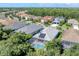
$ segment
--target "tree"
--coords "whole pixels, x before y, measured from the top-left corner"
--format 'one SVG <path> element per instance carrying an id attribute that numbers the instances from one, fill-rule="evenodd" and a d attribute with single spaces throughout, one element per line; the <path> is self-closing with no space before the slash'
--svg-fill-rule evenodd
<path id="1" fill-rule="evenodd" d="M 23 33 L 15 33 L 11 35 L 9 39 L 8 37 L 8 41 L 15 44 L 16 42 L 17 44 L 25 42 L 31 38 L 32 38 L 32 35 Z"/>
<path id="2" fill-rule="evenodd" d="M 9 36 L 9 34 L 13 31 L 11 30 L 3 30 L 3 27 L 0 27 L 0 40 L 4 40 L 5 39 L 6 40 Z"/>
<path id="3" fill-rule="evenodd" d="M 14 33 L 10 34 L 8 38 L 5 37 L 7 37 L 7 36 L 6 32 L 2 32 L 1 39 L 5 39 L 5 38 L 7 39 L 5 40 L 0 41 L 0 55 L 3 56 L 9 56 L 7 55 L 12 56 L 12 55 L 14 56 L 18 55 L 17 56 L 21 55 L 22 56 L 27 55 L 27 54 L 30 50 L 31 49 L 32 50 L 31 44 L 27 42 L 32 36 L 28 34 L 22 33 Z"/>
<path id="4" fill-rule="evenodd" d="M 59 25 L 62 26 L 65 22 L 66 21 L 62 20 Z"/>
<path id="5" fill-rule="evenodd" d="M 26 54 L 30 51 L 28 50 L 31 49 L 31 45 L 27 43 L 22 43 L 24 44 L 18 44 L 13 46 L 11 50 L 11 55 L 16 55 L 14 56 L 18 55 L 22 55 L 20 56 L 26 55 L 28 55 Z"/>
<path id="6" fill-rule="evenodd" d="M 53 41 L 55 40 L 48 42 L 45 47 L 44 49 L 36 49 L 33 51 L 29 51 L 28 55 L 31 56 L 58 56 L 62 54 L 62 48 L 61 41 L 57 40 L 59 41 Z"/>
<path id="7" fill-rule="evenodd" d="M 3 40 L 1 41 L 0 42 L 0 56 L 7 56 L 11 55 L 10 52 L 12 45 L 13 44 L 6 44 L 8 43 L 4 40 Z"/>
<path id="8" fill-rule="evenodd" d="M 62 45 L 61 46 L 61 41 L 57 40 L 59 41 L 53 41 L 55 40 L 48 42 L 48 45 L 47 43 L 46 48 L 47 54 L 52 56 L 57 55 L 61 55 Z"/>
<path id="9" fill-rule="evenodd" d="M 79 56 L 79 45 L 77 44 L 71 48 L 65 49 L 63 54 L 61 55 L 68 56 Z"/>
<path id="10" fill-rule="evenodd" d="M 79 9 L 77 8 L 28 8 L 27 11 L 28 9 L 28 14 L 36 15 L 37 16 L 48 16 L 46 15 L 51 16 L 56 16 L 54 17 L 60 16 L 64 16 L 68 19 L 69 18 L 74 18 L 79 19 L 78 14 L 79 16 Z"/>
<path id="11" fill-rule="evenodd" d="M 2 39 L 6 39 L 5 40 L 9 37 L 7 33 L 4 32 L 2 36 Z"/>
<path id="12" fill-rule="evenodd" d="M 44 49 L 36 49 L 35 51 L 31 50 L 29 51 L 28 56 L 46 56 L 47 55 L 47 51 L 44 51 Z"/>

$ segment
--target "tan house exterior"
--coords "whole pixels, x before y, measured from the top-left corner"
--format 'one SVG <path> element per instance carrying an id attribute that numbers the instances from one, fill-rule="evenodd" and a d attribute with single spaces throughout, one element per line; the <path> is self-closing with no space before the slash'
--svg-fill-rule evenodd
<path id="1" fill-rule="evenodd" d="M 79 30 L 79 22 L 75 19 L 69 19 L 68 22 L 71 26 L 72 24 L 72 28 L 75 29 Z"/>
<path id="2" fill-rule="evenodd" d="M 0 22 L 1 24 L 7 26 L 5 25 L 10 25 L 16 22 L 15 20 L 7 19 L 6 20 L 0 19 Z"/>
<path id="3" fill-rule="evenodd" d="M 70 28 L 70 29 L 65 30 L 62 35 L 62 43 L 64 48 L 71 48 L 69 47 L 73 46 L 74 43 L 79 43 L 79 30 L 74 29 Z"/>
<path id="4" fill-rule="evenodd" d="M 30 15 L 25 13 L 16 13 L 17 16 L 22 17 L 23 17 L 27 20 L 28 19 Z"/>
<path id="5" fill-rule="evenodd" d="M 46 16 L 42 17 L 41 21 L 42 23 L 50 21 L 52 21 L 54 17 L 52 16 Z"/>

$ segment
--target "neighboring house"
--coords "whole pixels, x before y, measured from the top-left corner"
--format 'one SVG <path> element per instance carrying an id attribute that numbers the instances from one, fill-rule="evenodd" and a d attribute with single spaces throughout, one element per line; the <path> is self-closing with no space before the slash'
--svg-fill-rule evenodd
<path id="1" fill-rule="evenodd" d="M 31 15 L 32 20 L 37 20 L 41 19 L 41 16 L 37 16 Z"/>
<path id="2" fill-rule="evenodd" d="M 23 11 L 19 11 L 21 12 L 17 12 L 16 15 L 18 16 L 25 15 L 25 12 Z"/>
<path id="3" fill-rule="evenodd" d="M 13 20 L 18 21 L 20 20 L 16 17 L 13 17 Z"/>
<path id="4" fill-rule="evenodd" d="M 3 25 L 7 26 L 12 24 L 16 22 L 15 20 L 11 20 L 7 19 L 6 20 L 0 19 L 0 23 Z"/>
<path id="5" fill-rule="evenodd" d="M 75 19 L 69 19 L 68 22 L 71 26 L 72 25 L 73 28 L 79 30 L 79 24 L 77 20 Z"/>
<path id="6" fill-rule="evenodd" d="M 28 19 L 33 20 L 37 20 L 41 19 L 41 16 L 36 16 L 28 14 L 27 14 L 23 12 L 24 13 L 16 13 L 16 15 L 22 18 L 25 18 L 25 20 L 30 20 Z"/>
<path id="7" fill-rule="evenodd" d="M 0 19 L 1 19 L 5 20 L 6 18 L 4 13 L 0 13 Z"/>
<path id="8" fill-rule="evenodd" d="M 51 21 L 53 22 L 51 23 L 59 25 L 61 21 L 65 21 L 65 18 L 63 17 L 57 17 Z"/>
<path id="9" fill-rule="evenodd" d="M 44 16 L 43 18 L 42 16 L 41 23 L 42 23 L 50 21 L 53 21 L 51 20 L 55 17 L 51 16 Z"/>
<path id="10" fill-rule="evenodd" d="M 26 26 L 26 23 L 22 22 L 14 22 L 14 23 L 3 27 L 3 29 L 7 29 L 5 30 L 11 29 L 12 30 L 16 30 L 25 26 Z"/>
<path id="11" fill-rule="evenodd" d="M 30 15 L 23 12 L 24 13 L 16 13 L 16 15 L 22 18 L 25 18 L 25 20 L 29 20 L 28 19 Z"/>
<path id="12" fill-rule="evenodd" d="M 33 47 L 36 48 L 44 48 L 46 42 L 50 41 L 54 39 L 55 39 L 59 32 L 58 30 L 51 27 L 49 27 L 41 31 L 35 35 L 34 35 L 32 39 L 30 39 L 30 41 Z"/>
<path id="13" fill-rule="evenodd" d="M 62 42 L 63 48 L 68 48 L 72 47 L 75 43 L 79 43 L 79 31 L 74 29 L 67 29 L 69 30 L 65 30 L 62 35 Z"/>
<path id="14" fill-rule="evenodd" d="M 37 33 L 43 29 L 44 28 L 40 25 L 34 24 L 30 24 L 28 25 L 27 25 L 15 31 L 16 32 L 23 32 L 27 34 L 32 34 L 33 35 Z"/>

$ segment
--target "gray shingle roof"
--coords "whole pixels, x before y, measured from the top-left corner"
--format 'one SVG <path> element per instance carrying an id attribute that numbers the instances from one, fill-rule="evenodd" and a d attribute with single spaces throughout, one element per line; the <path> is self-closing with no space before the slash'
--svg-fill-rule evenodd
<path id="1" fill-rule="evenodd" d="M 3 29 L 7 29 L 16 30 L 25 26 L 26 24 L 22 22 L 14 22 L 16 23 L 3 27 Z"/>
<path id="2" fill-rule="evenodd" d="M 60 21 L 65 20 L 64 17 L 56 17 L 53 22 L 60 23 Z"/>
<path id="3" fill-rule="evenodd" d="M 44 28 L 40 25 L 32 24 L 25 26 L 15 31 L 18 32 L 25 32 L 27 34 L 32 34 L 32 35 L 43 29 Z"/>
<path id="4" fill-rule="evenodd" d="M 51 27 L 49 27 L 43 30 L 39 33 L 32 37 L 34 37 L 38 39 L 49 41 L 55 38 L 59 32 L 60 31 L 56 29 Z M 40 34 L 43 33 L 45 34 L 45 37 L 43 38 L 40 37 Z"/>

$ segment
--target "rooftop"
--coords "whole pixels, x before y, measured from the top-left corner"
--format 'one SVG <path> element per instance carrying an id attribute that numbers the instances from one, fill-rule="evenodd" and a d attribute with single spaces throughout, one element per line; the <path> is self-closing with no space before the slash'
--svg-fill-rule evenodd
<path id="1" fill-rule="evenodd" d="M 60 23 L 60 21 L 64 20 L 64 17 L 60 16 L 62 17 L 57 17 L 52 21 L 55 22 Z"/>
<path id="2" fill-rule="evenodd" d="M 29 15 L 24 12 L 20 12 L 15 14 L 18 16 L 24 17 Z"/>
<path id="3" fill-rule="evenodd" d="M 27 25 L 15 31 L 18 32 L 25 32 L 27 34 L 33 34 L 41 30 L 42 29 L 44 28 L 40 25 L 32 24 L 28 25 Z"/>
<path id="4" fill-rule="evenodd" d="M 10 25 L 14 23 L 15 21 L 16 20 L 12 20 L 6 19 L 7 20 L 0 19 L 0 23 L 4 25 Z"/>
<path id="5" fill-rule="evenodd" d="M 43 30 L 39 33 L 32 37 L 34 37 L 38 39 L 49 41 L 55 38 L 57 35 L 59 31 L 57 29 L 50 27 L 47 28 Z"/>
<path id="6" fill-rule="evenodd" d="M 27 25 L 23 22 L 14 22 L 13 24 L 5 26 L 5 27 L 2 28 L 5 29 L 9 29 L 16 30 L 25 26 Z"/>
<path id="7" fill-rule="evenodd" d="M 31 15 L 30 16 L 33 20 L 37 19 L 41 19 L 41 16 L 37 16 Z"/>
<path id="8" fill-rule="evenodd" d="M 71 28 L 72 29 L 65 30 L 63 33 L 62 38 L 62 42 L 63 40 L 66 41 L 72 42 L 79 43 L 79 31 Z"/>
<path id="9" fill-rule="evenodd" d="M 41 19 L 46 20 L 51 20 L 55 17 L 51 16 L 45 16 Z"/>
<path id="10" fill-rule="evenodd" d="M 77 20 L 75 19 L 69 19 L 68 22 L 70 24 L 79 24 Z"/>

